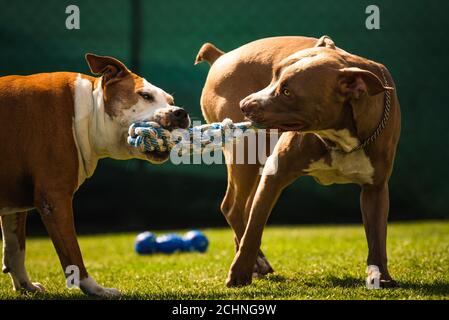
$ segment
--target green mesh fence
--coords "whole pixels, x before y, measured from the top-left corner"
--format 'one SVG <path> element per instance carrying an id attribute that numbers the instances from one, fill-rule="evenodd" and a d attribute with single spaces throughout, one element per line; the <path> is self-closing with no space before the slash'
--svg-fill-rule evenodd
<path id="1" fill-rule="evenodd" d="M 195 119 L 202 120 L 199 104 L 199 99 L 208 69 L 206 64 L 194 67 L 193 62 L 199 48 L 205 42 L 212 42 L 224 51 L 228 51 L 252 40 L 275 35 L 302 35 L 318 37 L 324 34 L 330 35 L 337 45 L 353 53 L 384 63 L 390 70 L 396 82 L 402 109 L 403 131 L 391 186 L 393 218 L 417 218 L 448 217 L 447 202 L 449 190 L 446 180 L 449 175 L 446 121 L 449 117 L 447 79 L 446 73 L 449 69 L 446 35 L 449 25 L 446 15 L 449 5 L 448 1 L 388 1 L 274 0 L 204 1 L 184 0 L 146 1 L 142 0 L 78 1 L 51 0 L 41 1 L 1 1 L 0 6 L 0 74 L 24 74 L 62 70 L 88 72 L 83 56 L 87 52 L 115 56 L 153 83 L 174 94 L 177 104 L 184 106 Z M 174 192 L 156 211 L 167 210 L 188 220 L 206 224 L 224 221 L 216 213 L 225 188 L 225 166 L 166 165 L 157 167 L 134 161 L 128 162 L 104 161 L 93 179 L 81 190 L 77 205 L 80 209 L 95 212 L 112 212 L 119 218 L 121 211 L 146 212 L 148 197 L 158 193 L 155 187 L 142 192 L 141 204 L 129 208 L 125 184 L 142 182 L 153 177 L 163 181 L 160 183 Z M 279 203 L 272 221 L 289 222 L 329 221 L 358 220 L 358 188 L 351 186 L 338 186 L 327 188 L 316 185 L 306 178 L 289 188 Z M 81 30 L 67 30 L 65 26 L 65 8 L 71 4 L 79 5 L 81 15 Z M 366 30 L 365 25 L 365 7 L 374 3 L 380 7 L 380 30 Z M 114 193 L 121 194 L 121 200 L 96 201 L 91 192 L 99 196 Z M 183 207 L 173 203 L 172 199 L 182 199 Z M 111 170 L 115 172 L 116 181 L 110 181 Z M 149 223 L 156 223 L 153 216 L 144 219 Z M 296 212 L 299 202 L 303 210 Z M 136 221 L 142 218 L 136 212 Z"/>

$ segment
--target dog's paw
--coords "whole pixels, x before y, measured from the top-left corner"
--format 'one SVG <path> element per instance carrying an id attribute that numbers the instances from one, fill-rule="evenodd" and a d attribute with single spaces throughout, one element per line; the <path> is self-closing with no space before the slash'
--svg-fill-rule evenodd
<path id="1" fill-rule="evenodd" d="M 245 286 L 251 284 L 254 265 L 256 262 L 256 257 L 253 259 L 243 254 L 239 251 L 235 256 L 227 277 L 226 284 L 227 287 L 238 287 Z"/>
<path id="2" fill-rule="evenodd" d="M 272 268 L 267 259 L 263 256 L 259 254 L 256 260 L 253 271 L 253 277 L 258 278 L 262 278 L 266 275 L 274 272 L 273 268 Z"/>
<path id="3" fill-rule="evenodd" d="M 106 288 L 101 286 L 97 284 L 95 280 L 89 276 L 89 277 L 85 278 L 80 281 L 80 289 L 87 295 L 105 299 L 116 299 L 121 297 L 121 294 L 117 289 L 113 288 Z"/>
<path id="4" fill-rule="evenodd" d="M 16 286 L 14 286 L 14 290 L 23 293 L 45 293 L 46 290 L 42 284 L 36 282 L 32 283 L 30 282 L 26 282 L 24 283 L 20 283 L 20 285 Z"/>
<path id="5" fill-rule="evenodd" d="M 387 274 L 387 275 L 382 274 L 379 269 L 378 266 L 374 265 L 369 265 L 367 268 L 366 272 L 368 273 L 368 276 L 366 280 L 366 287 L 369 289 L 397 288 L 400 285 L 394 280 Z"/>
<path id="6" fill-rule="evenodd" d="M 367 289 L 381 289 L 380 282 L 381 278 L 381 274 L 379 269 L 378 266 L 374 265 L 369 265 L 366 270 L 366 271 L 368 275 L 366 281 L 366 285 Z"/>
<path id="7" fill-rule="evenodd" d="M 252 280 L 252 269 L 251 264 L 249 268 L 245 265 L 241 264 L 239 260 L 237 259 L 232 265 L 227 277 L 226 284 L 227 287 L 240 287 L 245 286 L 251 284 Z"/>
<path id="8" fill-rule="evenodd" d="M 234 273 L 230 273 L 226 281 L 226 286 L 230 288 L 235 287 L 241 287 L 246 286 L 251 284 L 252 280 L 252 274 L 251 272 L 249 273 L 244 273 L 238 274 Z"/>
<path id="9" fill-rule="evenodd" d="M 26 289 L 30 292 L 46 293 L 45 287 L 41 284 L 37 282 L 32 282 L 34 283 L 30 283 L 29 287 Z"/>
<path id="10" fill-rule="evenodd" d="M 121 297 L 121 295 L 120 291 L 114 288 L 108 288 L 100 287 L 99 290 L 97 290 L 93 293 L 90 295 L 105 299 L 116 299 Z"/>

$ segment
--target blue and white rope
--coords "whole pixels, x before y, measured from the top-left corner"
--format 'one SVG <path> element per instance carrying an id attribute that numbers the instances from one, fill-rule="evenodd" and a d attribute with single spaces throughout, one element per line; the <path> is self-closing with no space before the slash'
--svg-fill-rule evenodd
<path id="1" fill-rule="evenodd" d="M 231 119 L 226 119 L 221 122 L 207 124 L 186 129 L 177 129 L 173 131 L 168 131 L 155 122 L 137 122 L 132 124 L 129 129 L 127 141 L 129 145 L 140 149 L 141 152 L 148 152 L 157 151 L 161 152 L 170 151 L 174 148 L 177 148 L 178 154 L 199 154 L 203 152 L 209 152 L 215 149 L 220 148 L 226 143 L 239 137 L 244 134 L 247 130 L 254 127 L 251 122 L 247 122 L 233 123 Z"/>

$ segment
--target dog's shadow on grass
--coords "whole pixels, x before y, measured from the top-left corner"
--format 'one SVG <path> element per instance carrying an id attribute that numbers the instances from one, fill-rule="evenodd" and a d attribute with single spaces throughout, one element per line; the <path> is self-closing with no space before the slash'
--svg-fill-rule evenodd
<path id="1" fill-rule="evenodd" d="M 449 282 L 447 282 L 436 280 L 438 281 L 429 282 L 425 283 L 413 281 L 398 281 L 399 285 L 398 289 L 409 290 L 416 292 L 420 292 L 422 295 L 431 296 L 429 295 L 445 296 L 449 296 Z M 359 287 L 364 286 L 363 280 L 359 278 L 348 276 L 342 277 L 330 276 L 325 279 L 331 286 L 345 288 L 355 288 Z"/>
<path id="2" fill-rule="evenodd" d="M 215 299 L 222 300 L 240 298 L 253 299 L 257 297 L 263 297 L 267 295 L 266 289 L 259 288 L 241 292 L 230 290 L 220 291 L 220 290 L 208 292 L 188 292 L 184 293 L 172 292 L 155 292 L 139 294 L 124 294 L 121 299 L 126 300 L 154 300 Z M 401 281 L 399 278 L 399 290 L 406 290 L 415 292 L 425 297 L 432 298 L 432 296 L 443 297 L 449 296 L 449 282 L 441 281 L 424 282 L 414 281 Z M 334 275 L 329 275 L 320 282 L 314 283 L 306 281 L 303 285 L 310 287 L 354 289 L 365 287 L 363 279 L 358 277 L 348 276 L 339 277 Z M 22 296 L 18 295 L 15 299 L 27 299 L 72 300 L 98 300 L 98 298 L 88 297 L 81 293 L 71 296 L 47 293 L 43 295 L 32 295 Z M 283 283 L 292 280 L 282 275 L 276 274 L 272 274 L 261 280 L 273 283 Z"/>
<path id="3" fill-rule="evenodd" d="M 421 283 L 417 282 L 407 281 L 400 282 L 400 288 L 408 290 L 419 291 L 424 295 L 428 295 L 449 296 L 449 283 L 447 282 L 437 280 L 430 283 Z"/>
<path id="4" fill-rule="evenodd" d="M 264 277 L 260 280 L 267 281 L 275 283 L 283 283 L 287 281 L 288 279 L 288 278 L 282 275 L 278 274 L 269 274 Z"/>
<path id="5" fill-rule="evenodd" d="M 363 283 L 360 278 L 358 278 L 350 276 L 338 277 L 331 275 L 326 278 L 326 282 L 330 283 L 331 286 L 335 287 L 350 288 L 354 288 L 359 287 L 364 284 Z"/>

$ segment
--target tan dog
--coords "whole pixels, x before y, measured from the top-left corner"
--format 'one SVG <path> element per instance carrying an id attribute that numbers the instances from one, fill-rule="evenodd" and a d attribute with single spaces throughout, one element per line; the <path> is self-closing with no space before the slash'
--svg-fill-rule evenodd
<path id="1" fill-rule="evenodd" d="M 26 211 L 37 208 L 54 244 L 64 271 L 69 266 L 78 266 L 80 277 L 79 286 L 85 293 L 102 297 L 114 297 L 119 295 L 118 290 L 100 287 L 87 273 L 78 244 L 73 220 L 72 203 L 73 194 L 85 180 L 93 174 L 99 159 L 107 157 L 118 159 L 141 158 L 158 164 L 168 159 L 169 153 L 154 152 L 143 154 L 126 144 L 128 125 L 137 120 L 153 119 L 168 127 L 187 128 L 191 121 L 183 109 L 173 106 L 174 102 L 170 95 L 128 70 L 124 64 L 113 58 L 89 54 L 85 56 L 92 72 L 102 76 L 97 78 L 77 73 L 63 72 L 38 74 L 27 76 L 9 76 L 0 78 L 0 210 L 4 252 L 3 263 L 3 272 L 10 274 L 15 290 L 44 291 L 41 285 L 30 281 L 24 266 L 25 250 L 25 229 Z"/>
<path id="2" fill-rule="evenodd" d="M 348 53 L 336 47 L 328 36 L 318 39 L 299 37 L 281 37 L 264 39 L 250 43 L 226 54 L 209 44 L 204 44 L 197 57 L 196 63 L 206 60 L 212 65 L 201 98 L 202 111 L 207 121 L 219 121 L 226 117 L 243 122 L 245 116 L 262 127 L 279 129 L 283 132 L 260 177 L 258 165 L 244 165 L 228 164 L 228 188 L 221 209 L 235 232 L 238 249 L 227 279 L 227 286 L 237 286 L 250 284 L 254 270 L 259 276 L 271 271 L 270 266 L 259 250 L 263 229 L 270 213 L 283 189 L 302 175 L 312 175 L 318 183 L 325 185 L 336 183 L 354 183 L 361 186 L 361 208 L 369 249 L 368 260 L 368 286 L 388 287 L 397 285 L 387 270 L 386 234 L 389 205 L 388 185 L 400 132 L 400 112 L 398 99 L 393 90 L 394 84 L 390 75 L 383 65 Z"/>

